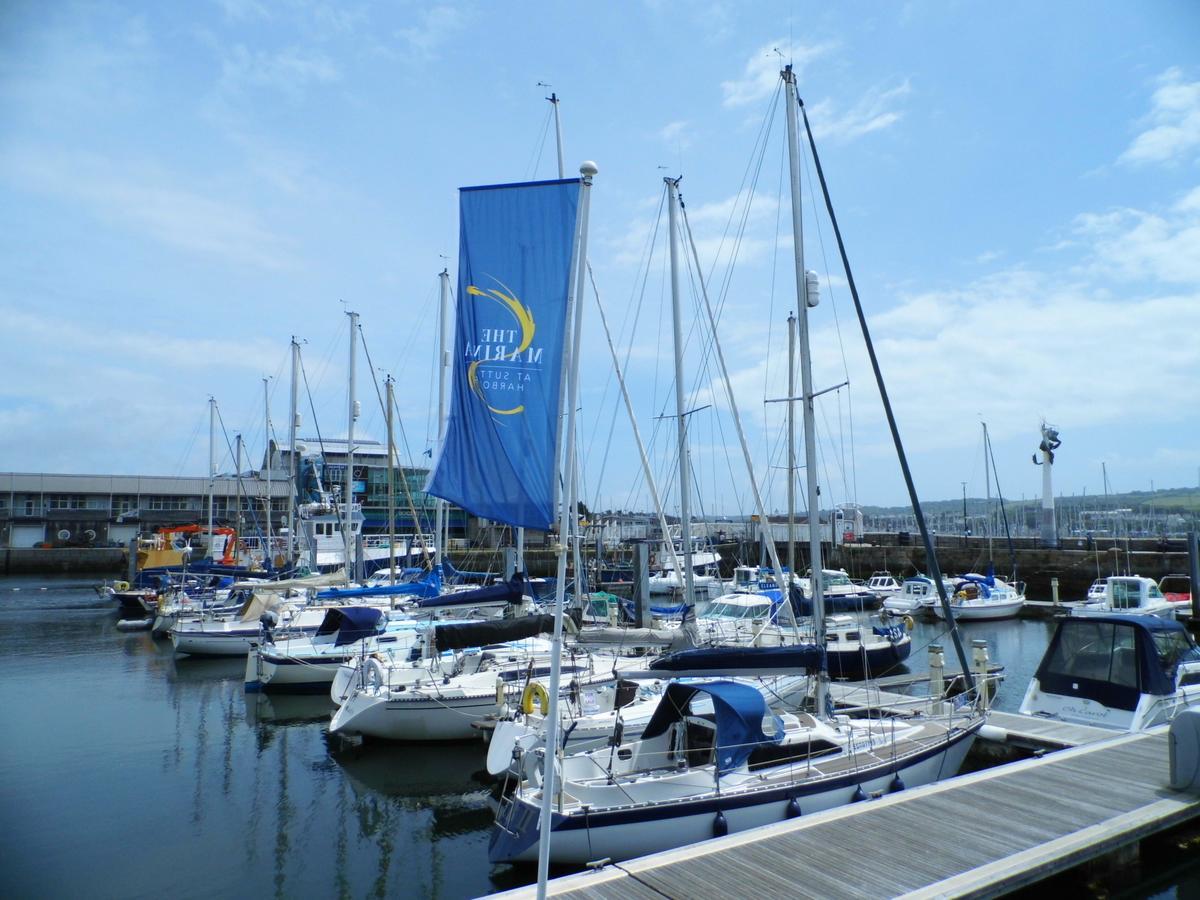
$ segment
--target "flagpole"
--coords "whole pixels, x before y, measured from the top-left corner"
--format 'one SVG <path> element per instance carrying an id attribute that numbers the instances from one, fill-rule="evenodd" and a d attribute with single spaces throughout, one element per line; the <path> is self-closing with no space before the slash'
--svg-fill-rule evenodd
<path id="1" fill-rule="evenodd" d="M 556 765 L 559 736 L 559 697 L 566 570 L 571 531 L 570 524 L 574 506 L 575 446 L 575 418 L 579 381 L 579 352 L 578 342 L 580 330 L 576 327 L 573 344 L 569 349 L 569 381 L 566 393 L 566 446 L 563 458 L 563 497 L 560 511 L 557 573 L 554 613 L 555 619 L 550 658 L 551 666 L 543 768 L 541 807 L 539 824 L 538 873 L 537 898 L 545 899 L 548 876 L 553 797 L 556 790 Z M 580 165 L 581 189 L 578 222 L 578 238 L 574 263 L 576 278 L 574 290 L 568 297 L 566 322 L 572 322 L 572 314 L 579 316 L 583 310 L 577 308 L 577 301 L 583 294 L 585 281 L 587 236 L 591 186 L 598 169 L 593 162 L 587 161 Z"/>

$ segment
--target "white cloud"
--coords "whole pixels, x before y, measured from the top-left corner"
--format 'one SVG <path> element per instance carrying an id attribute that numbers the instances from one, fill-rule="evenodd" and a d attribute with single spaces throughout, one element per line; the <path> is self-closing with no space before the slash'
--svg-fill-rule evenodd
<path id="1" fill-rule="evenodd" d="M 746 63 L 741 78 L 723 82 L 724 105 L 730 108 L 754 103 L 771 95 L 779 83 L 779 72 L 790 61 L 798 79 L 802 76 L 804 69 L 815 60 L 828 54 L 838 46 L 834 41 L 811 45 L 793 45 L 781 40 L 767 43 L 753 54 Z"/>
<path id="2" fill-rule="evenodd" d="M 250 209 L 196 190 L 177 186 L 180 180 L 150 163 L 131 163 L 83 153 L 58 153 L 42 148 L 22 148 L 10 152 L 0 159 L 0 175 L 20 190 L 33 190 L 78 203 L 99 218 L 136 230 L 159 242 L 191 252 L 222 257 L 233 262 L 269 269 L 287 269 L 297 264 L 287 240 L 268 229 Z"/>
<path id="3" fill-rule="evenodd" d="M 838 141 L 848 141 L 861 136 L 890 127 L 902 118 L 905 112 L 900 106 L 900 101 L 911 93 L 911 83 L 906 79 L 902 83 L 886 89 L 880 86 L 873 87 L 864 94 L 853 107 L 843 113 L 838 113 L 833 101 L 826 99 L 809 108 L 809 117 L 816 137 Z"/>
<path id="4" fill-rule="evenodd" d="M 1200 285 L 1200 187 L 1187 192 L 1165 215 L 1132 209 L 1119 209 L 1100 214 L 1082 214 L 1075 219 L 1075 233 L 1090 241 L 1091 252 L 1084 265 L 1087 271 L 1136 282 L 1149 280 L 1173 284 Z"/>
<path id="5" fill-rule="evenodd" d="M 327 85 L 341 80 L 341 73 L 330 57 L 318 50 L 293 46 L 277 52 L 250 50 L 243 45 L 237 45 L 222 61 L 221 87 L 227 91 L 239 92 L 248 87 L 266 88 L 280 92 L 297 102 L 309 88 L 316 85 Z"/>
<path id="6" fill-rule="evenodd" d="M 426 9 L 420 14 L 418 22 L 411 26 L 399 29 L 395 33 L 396 38 L 401 42 L 407 54 L 419 61 L 423 61 L 435 58 L 440 47 L 456 32 L 462 29 L 467 23 L 467 17 L 458 9 L 445 5 L 436 5 Z"/>
<path id="7" fill-rule="evenodd" d="M 678 148 L 685 149 L 689 147 L 691 143 L 687 130 L 689 123 L 685 121 L 674 121 L 663 127 L 658 133 L 658 137 L 664 142 L 671 145 L 672 149 Z"/>
<path id="8" fill-rule="evenodd" d="M 1120 157 L 1120 161 L 1134 163 L 1179 162 L 1200 149 L 1200 81 L 1185 82 L 1181 69 L 1173 66 L 1157 78 L 1157 86 L 1151 98 L 1152 108 L 1143 123 L 1146 127 L 1133 141 Z"/>

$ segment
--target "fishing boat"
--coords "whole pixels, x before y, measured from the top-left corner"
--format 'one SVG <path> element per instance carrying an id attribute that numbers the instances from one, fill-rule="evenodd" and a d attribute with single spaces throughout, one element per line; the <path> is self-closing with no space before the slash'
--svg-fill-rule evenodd
<path id="1" fill-rule="evenodd" d="M 1170 721 L 1181 710 L 1200 703 L 1200 650 L 1183 624 L 1156 616 L 1133 614 L 1072 616 L 1061 619 L 1023 698 L 1019 712 L 1061 721 L 1099 726 L 1121 731 L 1138 731 Z"/>
<path id="2" fill-rule="evenodd" d="M 1072 614 L 1078 616 L 1123 614 L 1157 616 L 1173 620 L 1180 605 L 1167 599 L 1153 579 L 1136 575 L 1132 576 L 1112 576 L 1105 579 L 1104 595 L 1099 600 L 1090 600 L 1083 605 L 1072 610 Z"/>

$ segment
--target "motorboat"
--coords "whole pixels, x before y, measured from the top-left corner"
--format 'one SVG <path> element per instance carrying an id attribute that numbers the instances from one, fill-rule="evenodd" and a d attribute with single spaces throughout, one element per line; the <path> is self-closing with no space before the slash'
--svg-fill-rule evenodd
<path id="1" fill-rule="evenodd" d="M 936 605 L 939 599 L 935 582 L 927 576 L 919 575 L 904 579 L 899 594 L 883 600 L 882 605 L 884 611 L 888 614 L 913 616 Z"/>
<path id="2" fill-rule="evenodd" d="M 1017 616 L 1025 602 L 1024 586 L 1019 583 L 1012 585 L 990 574 L 985 576 L 972 573 L 955 578 L 949 600 L 956 620 L 963 621 L 994 620 Z M 934 613 L 940 618 L 945 619 L 945 611 L 940 602 L 933 606 Z"/>
<path id="3" fill-rule="evenodd" d="M 824 720 L 805 713 L 772 710 L 762 691 L 742 682 L 716 680 L 701 683 L 670 683 L 640 738 L 555 760 L 558 801 L 552 806 L 550 860 L 559 864 L 581 864 L 598 859 L 623 860 L 761 826 L 932 781 L 958 770 L 984 720 L 969 709 L 936 719 L 853 720 L 845 715 Z M 492 863 L 530 861 L 537 858 L 545 749 L 534 751 L 538 759 L 512 795 L 501 801 L 488 847 Z"/>
<path id="4" fill-rule="evenodd" d="M 1089 602 L 1072 610 L 1072 614 L 1077 616 L 1122 614 L 1139 615 L 1150 615 L 1173 619 L 1180 605 L 1167 599 L 1153 579 L 1137 575 L 1131 576 L 1111 576 L 1105 579 L 1105 592 L 1101 599 Z"/>
<path id="5" fill-rule="evenodd" d="M 1200 649 L 1181 622 L 1144 614 L 1130 613 L 1063 617 L 1060 621 L 1021 703 L 1020 712 L 1056 720 L 1104 727 L 1122 731 L 1138 731 L 1170 721 L 1180 710 L 1200 703 Z"/>
<path id="6" fill-rule="evenodd" d="M 864 586 L 853 582 L 846 571 L 841 569 L 822 569 L 822 587 L 825 609 L 828 613 L 841 613 L 858 612 L 878 608 L 880 601 L 876 594 Z M 806 615 L 811 614 L 811 597 L 812 591 L 810 574 L 802 578 L 794 576 L 793 581 L 802 591 L 801 612 Z"/>
<path id="7" fill-rule="evenodd" d="M 902 585 L 890 572 L 874 572 L 865 584 L 866 589 L 873 593 L 881 603 L 889 598 L 899 596 L 902 591 Z"/>

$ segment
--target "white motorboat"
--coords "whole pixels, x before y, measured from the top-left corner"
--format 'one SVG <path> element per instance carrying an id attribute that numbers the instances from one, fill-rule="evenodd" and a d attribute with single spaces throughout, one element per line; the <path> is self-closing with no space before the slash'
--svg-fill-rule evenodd
<path id="1" fill-rule="evenodd" d="M 896 615 L 915 615 L 923 610 L 931 608 L 938 603 L 938 596 L 935 582 L 927 576 L 919 575 L 905 579 L 898 595 L 884 599 L 882 605 L 886 612 Z"/>
<path id="2" fill-rule="evenodd" d="M 1174 619 L 1179 605 L 1168 600 L 1153 579 L 1136 576 L 1113 576 L 1106 578 L 1103 596 L 1097 600 L 1090 599 L 1082 606 L 1072 610 L 1072 615 L 1104 615 L 1117 614 L 1150 615 Z"/>
<path id="3" fill-rule="evenodd" d="M 995 620 L 1017 616 L 1026 601 L 1023 586 L 1015 586 L 991 575 L 985 576 L 971 573 L 954 579 L 954 587 L 949 597 L 956 621 Z M 932 606 L 935 616 L 945 619 L 945 611 L 939 601 Z"/>
<path id="4" fill-rule="evenodd" d="M 902 591 L 902 585 L 890 572 L 875 572 L 865 583 L 866 589 L 872 592 L 881 602 L 900 595 Z"/>
<path id="5" fill-rule="evenodd" d="M 1170 721 L 1180 710 L 1200 703 L 1200 649 L 1183 625 L 1170 619 L 1140 614 L 1092 615 L 1061 618 L 1023 699 L 1020 713 L 1125 731 L 1138 731 Z"/>
<path id="6" fill-rule="evenodd" d="M 930 782 L 958 770 L 984 719 L 967 711 L 938 719 L 853 720 L 842 715 L 826 722 L 804 713 L 774 713 L 758 689 L 733 680 L 670 684 L 640 739 L 557 759 L 560 802 L 552 806 L 550 854 L 554 863 L 580 864 L 599 859 L 623 860 L 839 806 L 870 796 Z M 541 799 L 540 772 L 546 754 L 541 750 L 528 778 L 501 804 L 488 848 L 491 862 L 531 861 L 537 856 Z"/>

